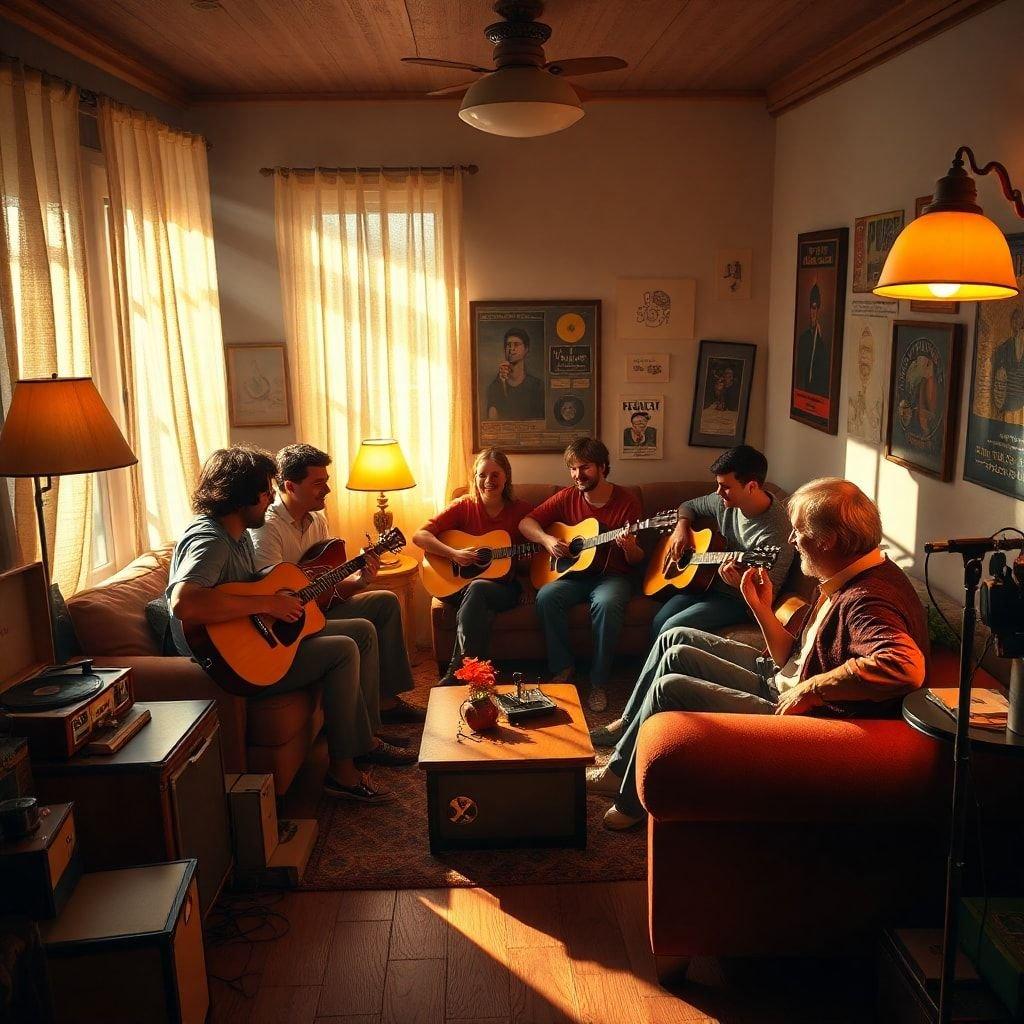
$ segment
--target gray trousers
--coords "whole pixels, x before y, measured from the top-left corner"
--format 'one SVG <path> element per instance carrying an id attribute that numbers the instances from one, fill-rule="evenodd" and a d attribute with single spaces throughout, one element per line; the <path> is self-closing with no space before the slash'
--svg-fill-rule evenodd
<path id="1" fill-rule="evenodd" d="M 471 582 L 460 592 L 443 599 L 448 604 L 457 608 L 457 624 L 456 639 L 450 664 L 447 673 L 451 675 L 460 668 L 466 657 L 486 658 L 490 647 L 491 627 L 496 614 L 516 607 L 521 593 L 521 586 L 518 581 L 477 579 Z"/>
<path id="2" fill-rule="evenodd" d="M 329 755 L 332 761 L 359 756 L 372 749 L 374 732 L 380 729 L 379 692 L 378 680 L 360 671 L 360 651 L 356 641 L 348 636 L 332 633 L 333 624 L 329 622 L 324 631 L 301 642 L 290 670 L 279 682 L 264 690 L 256 701 L 318 685 L 321 690 Z"/>
<path id="3" fill-rule="evenodd" d="M 413 677 L 404 635 L 401 604 L 397 596 L 389 591 L 371 591 L 355 594 L 343 602 L 334 604 L 327 613 L 328 624 L 325 632 L 350 637 L 358 644 L 360 655 L 360 672 L 378 688 L 380 694 L 389 699 L 413 689 Z"/>
<path id="4" fill-rule="evenodd" d="M 634 695 L 640 697 L 638 709 L 631 697 L 632 712 L 608 766 L 622 781 L 616 804 L 625 814 L 638 815 L 642 813 L 636 785 L 636 744 L 640 728 L 647 719 L 661 711 L 678 710 L 756 714 L 774 714 L 776 699 L 758 673 L 756 663 L 762 653 L 752 647 L 692 627 L 678 627 L 660 637 L 655 646 L 660 656 L 655 666 L 646 665 Z"/>

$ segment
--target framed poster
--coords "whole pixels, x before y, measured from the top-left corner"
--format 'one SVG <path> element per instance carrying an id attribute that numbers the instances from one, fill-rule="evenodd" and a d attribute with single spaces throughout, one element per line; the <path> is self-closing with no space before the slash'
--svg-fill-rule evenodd
<path id="1" fill-rule="evenodd" d="M 617 336 L 623 339 L 640 339 L 651 342 L 692 339 L 695 331 L 695 280 L 688 278 L 642 278 L 638 279 L 618 279 L 617 284 Z"/>
<path id="2" fill-rule="evenodd" d="M 756 344 L 701 340 L 699 352 L 689 442 L 691 446 L 728 448 L 743 443 L 745 438 L 756 350 Z"/>
<path id="3" fill-rule="evenodd" d="M 904 226 L 905 216 L 902 209 L 855 219 L 853 275 L 852 292 L 857 293 L 870 292 L 877 284 L 890 249 Z"/>
<path id="4" fill-rule="evenodd" d="M 663 425 L 664 395 L 628 396 L 618 398 L 619 420 L 616 434 L 620 438 L 619 457 L 624 459 L 649 460 L 662 459 L 664 438 Z"/>
<path id="5" fill-rule="evenodd" d="M 960 309 L 960 303 L 955 301 L 928 301 L 910 300 L 909 307 L 912 312 L 919 312 L 930 314 L 957 315 Z M 915 219 L 920 216 L 924 207 L 932 202 L 933 196 L 927 195 L 915 199 Z"/>
<path id="6" fill-rule="evenodd" d="M 952 480 L 955 452 L 954 448 L 960 395 L 962 325 L 958 323 L 932 323 L 917 321 L 895 321 L 893 331 L 885 455 L 888 460 L 944 481 Z"/>
<path id="7" fill-rule="evenodd" d="M 286 426 L 290 424 L 290 409 L 286 351 L 285 343 L 227 343 L 225 347 L 230 425 L 235 427 Z"/>
<path id="8" fill-rule="evenodd" d="M 600 399 L 598 380 L 601 300 L 505 300 L 470 302 L 474 451 L 493 445 L 509 452 L 537 453 L 560 452 L 578 436 L 598 436 Z"/>
<path id="9" fill-rule="evenodd" d="M 1024 297 L 1019 295 L 1014 298 L 978 304 L 969 397 L 964 479 L 1024 501 Z M 1018 286 L 1024 287 L 1024 232 L 1007 236 Z"/>
<path id="10" fill-rule="evenodd" d="M 632 353 L 627 355 L 625 378 L 626 382 L 646 383 L 666 381 L 669 379 L 670 357 L 669 353 Z"/>
<path id="11" fill-rule="evenodd" d="M 790 418 L 830 434 L 837 434 L 847 265 L 848 229 L 844 227 L 798 235 L 798 243 Z"/>
<path id="12" fill-rule="evenodd" d="M 848 337 L 845 373 L 847 384 L 847 435 L 870 444 L 880 444 L 883 438 L 884 413 L 892 322 L 888 317 L 869 316 L 851 313 L 848 320 Z"/>

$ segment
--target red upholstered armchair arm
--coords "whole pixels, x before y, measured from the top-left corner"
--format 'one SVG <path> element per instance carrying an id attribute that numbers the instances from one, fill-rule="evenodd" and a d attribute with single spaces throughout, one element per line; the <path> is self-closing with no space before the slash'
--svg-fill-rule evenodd
<path id="1" fill-rule="evenodd" d="M 246 766 L 246 700 L 223 691 L 193 660 L 183 657 L 153 656 L 100 656 L 93 658 L 97 666 L 131 667 L 133 671 L 133 683 L 136 700 L 143 702 L 177 700 L 211 699 L 217 701 L 217 711 L 221 726 L 221 741 L 225 768 L 229 770 L 244 770 Z"/>
<path id="2" fill-rule="evenodd" d="M 900 720 L 840 720 L 800 716 L 767 716 L 676 711 L 654 715 L 641 729 L 638 747 L 638 786 L 641 800 L 654 819 L 668 821 L 826 821 L 928 819 L 948 812 L 950 746 L 929 739 Z"/>

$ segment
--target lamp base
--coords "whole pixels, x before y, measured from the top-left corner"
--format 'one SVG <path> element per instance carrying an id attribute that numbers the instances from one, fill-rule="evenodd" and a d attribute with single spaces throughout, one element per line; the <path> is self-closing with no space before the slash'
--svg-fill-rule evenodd
<path id="1" fill-rule="evenodd" d="M 389 531 L 393 526 L 394 519 L 393 514 L 388 508 L 388 502 L 385 493 L 381 491 L 377 500 L 378 511 L 373 515 L 373 525 L 377 533 L 377 543 L 381 541 L 383 535 Z M 380 554 L 380 565 L 384 568 L 390 568 L 399 565 L 399 558 L 393 552 L 385 551 Z"/>

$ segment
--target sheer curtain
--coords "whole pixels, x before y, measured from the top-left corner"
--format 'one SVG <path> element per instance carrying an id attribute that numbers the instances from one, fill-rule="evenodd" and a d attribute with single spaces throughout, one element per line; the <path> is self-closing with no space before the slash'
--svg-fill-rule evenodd
<path id="1" fill-rule="evenodd" d="M 338 534 L 355 544 L 369 527 L 375 495 L 345 490 L 349 466 L 362 438 L 393 437 L 399 441 L 418 486 L 388 496 L 398 526 L 407 534 L 443 506 L 454 483 L 465 481 L 469 451 L 469 353 L 465 322 L 461 173 L 450 169 L 393 172 L 277 172 L 275 179 L 276 233 L 287 341 L 296 393 L 298 439 L 318 446 L 333 456 L 333 490 L 327 511 Z"/>
<path id="2" fill-rule="evenodd" d="M 86 376 L 91 372 L 81 172 L 79 160 L 78 89 L 6 59 L 0 62 L 0 181 L 3 191 L 3 209 L 0 218 L 0 323 L 5 359 L 0 385 L 3 410 L 9 407 L 11 385 L 17 377 Z M 67 595 L 80 588 L 89 569 L 92 528 L 92 476 L 56 477 L 44 504 L 53 578 Z M 12 562 L 39 557 L 31 480 L 4 481 L 0 520 L 16 527 L 5 546 Z"/>
<path id="3" fill-rule="evenodd" d="M 134 525 L 136 545 L 140 550 L 176 539 L 191 517 L 190 496 L 198 480 L 202 462 L 211 451 L 228 443 L 225 373 L 205 142 L 202 138 L 173 129 L 148 115 L 102 98 L 98 117 L 110 191 L 110 227 L 128 406 L 128 441 L 140 460 L 135 477 Z"/>

